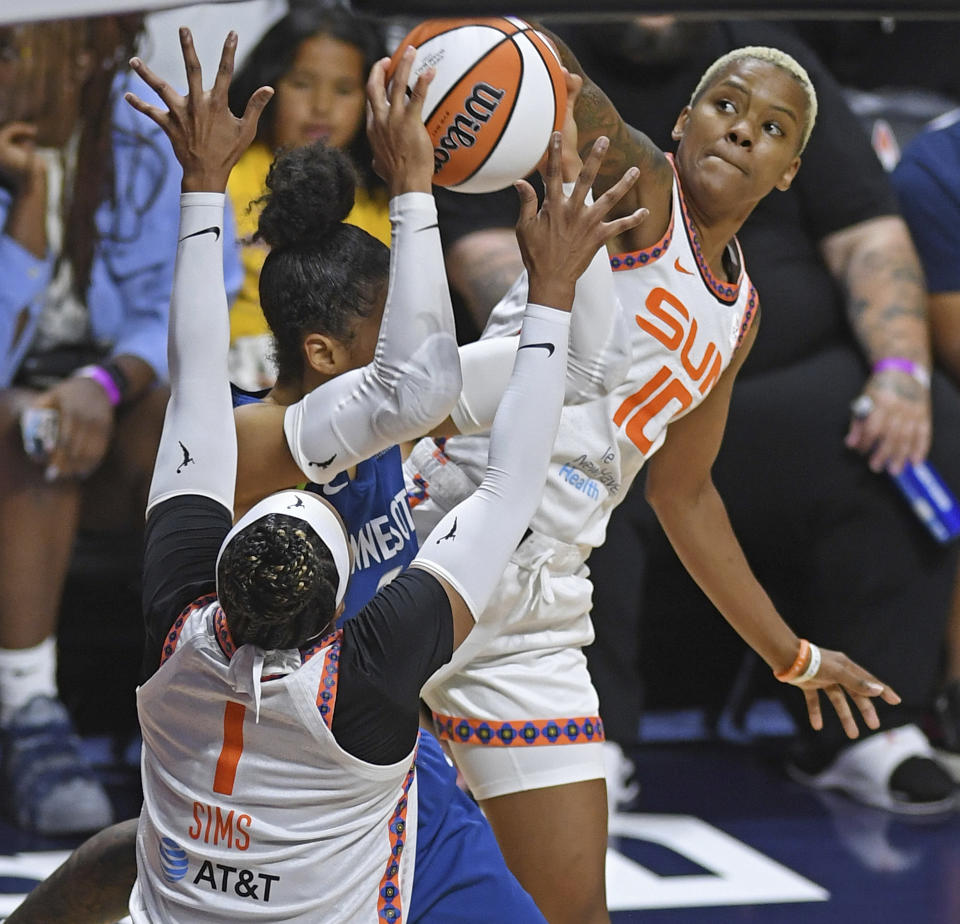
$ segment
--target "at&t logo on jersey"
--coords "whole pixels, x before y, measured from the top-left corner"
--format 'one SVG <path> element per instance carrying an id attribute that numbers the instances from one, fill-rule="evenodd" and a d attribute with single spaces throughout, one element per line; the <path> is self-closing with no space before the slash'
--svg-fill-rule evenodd
<path id="1" fill-rule="evenodd" d="M 271 890 L 274 884 L 279 881 L 280 877 L 250 869 L 237 867 L 221 863 L 214 863 L 209 860 L 204 860 L 196 876 L 193 880 L 194 885 L 205 883 L 211 890 L 226 893 L 230 891 L 239 897 L 256 901 L 269 902 L 271 898 Z"/>
<path id="2" fill-rule="evenodd" d="M 186 851 L 175 841 L 167 837 L 159 837 L 157 845 L 158 855 L 163 878 L 168 882 L 172 883 L 180 881 L 186 875 L 189 864 Z"/>

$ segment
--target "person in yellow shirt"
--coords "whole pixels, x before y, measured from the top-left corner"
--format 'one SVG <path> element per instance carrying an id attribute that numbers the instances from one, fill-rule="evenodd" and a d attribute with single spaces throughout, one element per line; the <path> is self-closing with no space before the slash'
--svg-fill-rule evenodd
<path id="1" fill-rule="evenodd" d="M 260 208 L 258 202 L 266 191 L 265 180 L 277 152 L 320 141 L 347 152 L 359 172 L 355 204 L 345 221 L 360 227 L 389 246 L 390 234 L 387 193 L 371 166 L 372 159 L 365 132 L 365 86 L 370 67 L 386 53 L 383 40 L 375 24 L 342 8 L 326 9 L 300 9 L 283 17 L 262 37 L 230 87 L 230 106 L 236 113 L 258 86 L 273 85 L 277 92 L 260 121 L 256 139 L 231 172 L 227 189 L 236 217 L 244 274 L 243 286 L 231 309 L 231 379 L 246 390 L 272 386 L 275 377 L 269 329 L 259 305 L 259 277 L 268 246 L 255 238 Z"/>

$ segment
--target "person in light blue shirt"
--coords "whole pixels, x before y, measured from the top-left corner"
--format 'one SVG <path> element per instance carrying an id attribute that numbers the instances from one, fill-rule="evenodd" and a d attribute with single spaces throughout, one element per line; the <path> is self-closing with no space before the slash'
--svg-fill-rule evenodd
<path id="1" fill-rule="evenodd" d="M 55 627 L 78 528 L 114 533 L 137 545 L 167 394 L 167 322 L 175 253 L 181 170 L 159 128 L 122 101 L 130 80 L 125 67 L 140 34 L 140 16 L 115 16 L 0 27 L 0 522 L 0 787 L 7 812 L 19 826 L 45 834 L 93 830 L 112 820 L 109 800 L 79 755 L 69 715 L 58 698 Z M 232 232 L 224 228 L 225 275 L 229 292 L 238 290 L 241 275 Z"/>

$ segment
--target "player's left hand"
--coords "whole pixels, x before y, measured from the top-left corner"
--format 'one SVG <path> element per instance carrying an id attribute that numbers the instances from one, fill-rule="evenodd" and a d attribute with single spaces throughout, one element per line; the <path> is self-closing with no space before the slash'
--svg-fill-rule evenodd
<path id="1" fill-rule="evenodd" d="M 823 728 L 823 720 L 819 692 L 823 690 L 837 714 L 843 728 L 849 738 L 858 738 L 859 729 L 848 698 L 857 708 L 868 728 L 875 729 L 879 727 L 879 721 L 872 698 L 878 697 L 890 705 L 898 705 L 901 700 L 896 692 L 841 652 L 820 648 L 821 664 L 815 677 L 801 684 L 795 684 L 803 690 L 811 726 L 818 731 Z"/>
<path id="2" fill-rule="evenodd" d="M 176 156 L 184 169 L 183 192 L 198 191 L 224 192 L 231 169 L 253 140 L 261 113 L 275 91 L 270 87 L 261 87 L 249 98 L 242 118 L 236 118 L 228 107 L 228 89 L 233 74 L 237 35 L 231 31 L 225 40 L 216 77 L 211 91 L 203 91 L 201 68 L 190 29 L 180 28 L 180 38 L 188 85 L 188 94 L 184 98 L 136 57 L 131 59 L 130 66 L 157 94 L 168 107 L 168 111 L 144 102 L 132 93 L 125 93 L 125 100 L 160 126 L 170 139 Z"/>
<path id="3" fill-rule="evenodd" d="M 851 423 L 845 440 L 847 446 L 869 457 L 869 466 L 874 472 L 889 471 L 897 475 L 908 461 L 918 465 L 929 452 L 932 430 L 930 391 L 908 373 L 897 370 L 885 370 L 871 375 L 852 407 Z"/>

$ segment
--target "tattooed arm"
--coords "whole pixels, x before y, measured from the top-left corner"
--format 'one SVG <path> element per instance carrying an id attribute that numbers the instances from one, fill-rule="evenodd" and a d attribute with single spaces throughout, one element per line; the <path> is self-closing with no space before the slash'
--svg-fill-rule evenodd
<path id="1" fill-rule="evenodd" d="M 882 359 L 895 357 L 909 360 L 925 371 L 932 367 L 923 272 L 904 221 L 899 216 L 884 216 L 864 221 L 828 235 L 821 242 L 821 252 L 833 276 L 845 289 L 850 325 L 870 367 Z M 876 472 L 888 467 L 897 470 L 907 461 L 919 462 L 928 454 L 931 438 L 931 412 L 929 388 L 906 371 L 891 369 L 870 374 L 861 392 L 872 399 L 873 409 L 867 417 L 852 420 L 846 445 L 870 456 L 870 465 Z"/>
<path id="2" fill-rule="evenodd" d="M 614 249 L 631 250 L 644 248 L 657 242 L 665 231 L 670 219 L 672 178 L 673 174 L 663 152 L 644 133 L 626 124 L 606 94 L 587 75 L 569 47 L 556 35 L 538 25 L 538 29 L 554 42 L 564 66 L 572 73 L 581 76 L 583 83 L 575 108 L 579 147 L 582 158 L 590 151 L 596 139 L 602 135 L 610 139 L 609 150 L 593 185 L 594 196 L 599 196 L 616 183 L 628 168 L 635 166 L 640 169 L 640 176 L 635 186 L 625 195 L 616 208 L 616 217 L 629 214 L 643 205 L 651 212 L 644 223 L 624 236 Z"/>

